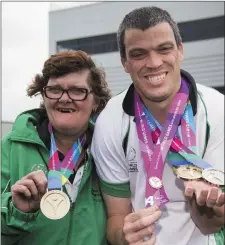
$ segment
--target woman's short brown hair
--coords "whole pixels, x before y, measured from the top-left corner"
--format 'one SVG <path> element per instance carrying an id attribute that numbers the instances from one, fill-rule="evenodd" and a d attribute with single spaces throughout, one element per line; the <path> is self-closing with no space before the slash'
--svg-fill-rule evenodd
<path id="1" fill-rule="evenodd" d="M 86 69 L 90 71 L 88 82 L 90 87 L 93 92 L 95 100 L 99 104 L 95 114 L 99 114 L 103 109 L 108 101 L 112 97 L 107 83 L 105 79 L 105 73 L 103 68 L 97 68 L 92 58 L 88 54 L 83 51 L 75 51 L 71 50 L 69 51 L 65 51 L 56 53 L 55 55 L 51 55 L 49 59 L 45 61 L 44 66 L 42 70 L 42 74 L 37 74 L 32 82 L 27 89 L 27 96 L 31 97 L 38 94 L 43 94 L 43 89 L 47 84 L 50 77 L 59 77 L 67 74 L 73 72 L 78 72 Z M 43 102 L 40 107 L 44 108 Z"/>

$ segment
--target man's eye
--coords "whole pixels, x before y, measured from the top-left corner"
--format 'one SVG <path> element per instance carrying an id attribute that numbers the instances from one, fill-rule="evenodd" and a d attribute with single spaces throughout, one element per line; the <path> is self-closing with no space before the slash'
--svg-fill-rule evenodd
<path id="1" fill-rule="evenodd" d="M 164 52 L 168 52 L 173 48 L 171 47 L 163 47 L 159 49 L 159 51 Z"/>
<path id="2" fill-rule="evenodd" d="M 132 53 L 131 56 L 131 58 L 140 58 L 144 57 L 144 53 Z"/>

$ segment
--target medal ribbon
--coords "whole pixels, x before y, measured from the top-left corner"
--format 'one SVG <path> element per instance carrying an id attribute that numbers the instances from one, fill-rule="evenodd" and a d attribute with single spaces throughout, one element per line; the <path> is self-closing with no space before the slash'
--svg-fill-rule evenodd
<path id="1" fill-rule="evenodd" d="M 175 96 L 170 109 L 168 115 L 165 125 L 162 130 L 162 132 L 157 139 L 155 147 L 154 146 L 151 132 L 148 128 L 148 124 L 140 98 L 136 91 L 135 92 L 134 103 L 135 101 L 135 111 L 136 125 L 139 141 L 140 148 L 142 156 L 144 162 L 147 175 L 146 181 L 145 202 L 145 206 L 148 207 L 155 203 L 159 206 L 165 205 L 169 201 L 163 186 L 159 189 L 153 188 L 148 182 L 151 177 L 156 177 L 162 180 L 162 176 L 164 167 L 164 163 L 171 144 L 175 135 L 177 129 L 186 105 L 188 99 L 189 91 L 186 81 L 182 77 L 181 82 L 181 86 L 179 91 Z"/>
<path id="2" fill-rule="evenodd" d="M 62 163 L 59 159 L 58 153 L 54 136 L 52 126 L 49 122 L 48 128 L 50 135 L 51 139 L 50 156 L 49 163 L 48 184 L 48 190 L 61 190 L 63 185 L 65 184 L 70 176 L 73 172 L 73 169 L 77 170 L 78 166 L 78 161 L 79 163 L 81 162 L 79 158 L 82 156 L 83 157 L 82 151 L 86 141 L 86 136 L 83 136 L 78 139 L 73 145 L 66 155 Z"/>
<path id="3" fill-rule="evenodd" d="M 192 108 L 189 100 L 181 119 L 181 130 L 182 140 L 179 139 L 179 135 L 177 130 L 177 135 L 175 135 L 171 145 L 170 151 L 168 153 L 167 159 L 170 164 L 177 167 L 183 165 L 190 165 L 192 164 L 202 169 L 212 168 L 212 166 L 199 157 L 196 153 L 196 143 L 194 118 Z M 162 130 L 162 127 L 147 109 L 144 105 L 144 111 L 150 128 L 152 133 L 151 133 L 154 144 L 157 142 Z"/>

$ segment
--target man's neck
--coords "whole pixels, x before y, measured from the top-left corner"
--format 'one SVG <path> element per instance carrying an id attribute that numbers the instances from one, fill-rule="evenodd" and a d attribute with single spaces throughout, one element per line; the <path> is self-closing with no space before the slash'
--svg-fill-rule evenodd
<path id="1" fill-rule="evenodd" d="M 168 98 L 163 101 L 159 102 L 156 102 L 149 100 L 145 98 L 143 98 L 143 101 L 148 110 L 150 111 L 153 116 L 160 124 L 164 125 L 164 124 L 166 121 L 171 105 L 175 96 L 179 90 L 180 87 L 178 87 Z"/>
<path id="2" fill-rule="evenodd" d="M 148 101 L 144 102 L 144 103 L 147 108 L 151 113 L 156 120 L 161 124 L 162 124 L 163 126 L 166 121 L 167 117 L 172 101 L 172 98 L 171 101 L 153 102 Z"/>

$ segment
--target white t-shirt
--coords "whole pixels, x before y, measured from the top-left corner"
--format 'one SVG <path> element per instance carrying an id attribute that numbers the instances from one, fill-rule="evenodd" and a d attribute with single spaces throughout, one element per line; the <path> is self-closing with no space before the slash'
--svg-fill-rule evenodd
<path id="1" fill-rule="evenodd" d="M 109 195 L 119 197 L 130 197 L 134 212 L 145 207 L 145 190 L 146 174 L 143 161 L 141 155 L 134 117 L 131 112 L 133 107 L 132 84 L 129 89 L 111 99 L 97 120 L 94 133 L 91 152 L 92 152 L 101 181 L 102 190 Z M 184 188 L 183 181 L 175 176 L 171 167 L 166 161 L 163 174 L 163 181 L 165 190 L 170 202 L 161 208 L 163 215 L 157 223 L 156 228 L 157 240 L 156 245 L 222 245 L 219 241 L 219 235 L 203 235 L 190 217 L 190 209 L 188 203 L 183 196 Z M 196 132 L 197 154 L 217 169 L 224 171 L 224 96 L 214 89 L 197 84 L 193 81 L 189 82 L 193 85 L 191 102 L 192 106 L 197 108 L 193 109 L 196 126 Z M 126 133 L 128 133 L 127 145 L 125 148 L 123 143 Z M 209 125 L 209 138 L 207 141 L 207 122 Z"/>

